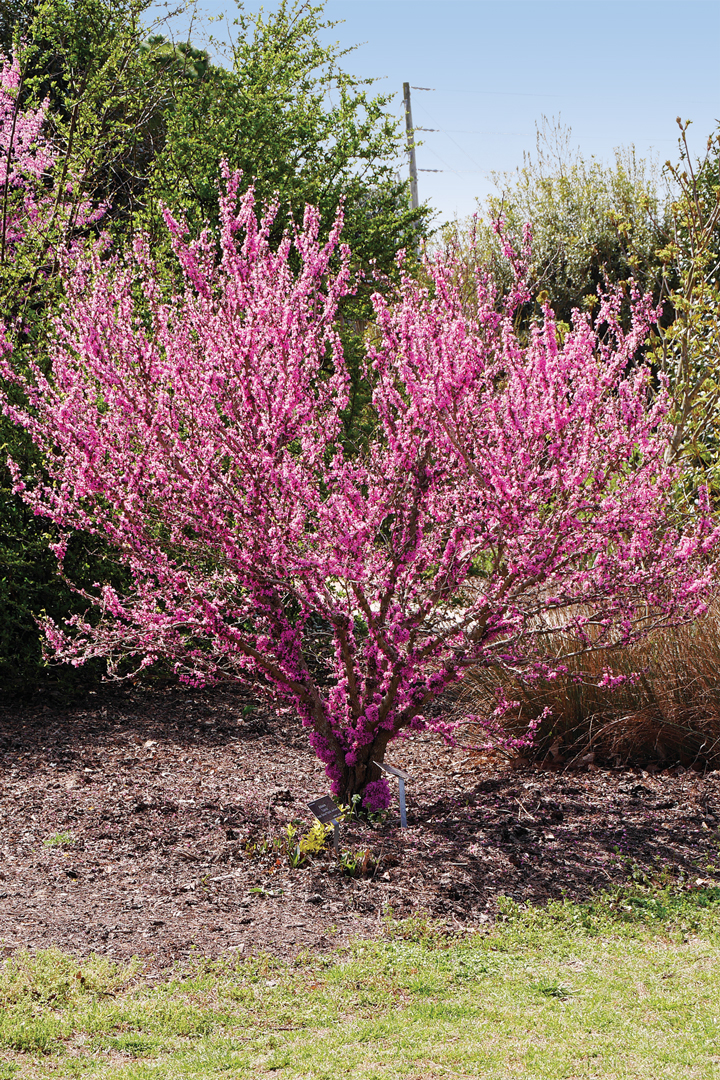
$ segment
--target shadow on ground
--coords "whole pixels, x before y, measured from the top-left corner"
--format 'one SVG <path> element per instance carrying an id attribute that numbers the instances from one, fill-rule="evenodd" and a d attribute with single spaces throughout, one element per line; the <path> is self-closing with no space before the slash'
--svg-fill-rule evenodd
<path id="1" fill-rule="evenodd" d="M 499 896 L 539 903 L 564 896 L 578 900 L 629 879 L 695 884 L 720 880 L 720 773 L 677 772 L 653 775 L 620 769 L 555 774 L 528 767 L 516 771 L 478 755 L 445 746 L 437 736 L 420 736 L 391 746 L 388 758 L 410 772 L 408 831 L 395 822 L 343 826 L 340 848 L 352 857 L 367 850 L 367 876 L 347 877 L 330 854 L 293 871 L 282 846 L 289 822 L 311 824 L 307 803 L 328 791 L 327 781 L 291 711 L 274 710 L 241 690 L 173 691 L 109 692 L 89 696 L 87 707 L 64 710 L 40 703 L 6 705 L 1 710 L 0 946 L 6 951 L 55 946 L 83 955 L 93 952 L 120 958 L 138 954 L 161 967 L 196 952 L 212 956 L 261 948 L 288 957 L 305 948 L 327 948 L 356 935 L 372 935 L 390 910 L 396 917 L 422 911 L 471 928 L 493 918 Z"/>

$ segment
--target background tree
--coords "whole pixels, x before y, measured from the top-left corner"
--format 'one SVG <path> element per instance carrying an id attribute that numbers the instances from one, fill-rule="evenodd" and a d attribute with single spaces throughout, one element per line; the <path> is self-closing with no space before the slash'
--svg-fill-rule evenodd
<path id="1" fill-rule="evenodd" d="M 497 664 L 511 670 L 557 671 L 551 628 L 562 627 L 596 650 L 634 639 L 660 622 L 699 612 L 712 575 L 701 562 L 718 540 L 704 513 L 687 526 L 668 502 L 677 474 L 667 461 L 666 403 L 649 399 L 649 371 L 640 353 L 651 319 L 649 300 L 634 296 L 629 332 L 622 330 L 618 291 L 601 302 L 597 329 L 578 313 L 561 346 L 549 306 L 523 347 L 512 330 L 515 311 L 529 296 L 521 279 L 501 303 L 491 276 L 478 273 L 476 314 L 469 318 L 454 279 L 458 268 L 439 259 L 424 266 L 432 291 L 405 275 L 395 305 L 376 293 L 377 341 L 367 356 L 373 372 L 375 424 L 364 448 L 348 455 L 342 436 L 350 380 L 334 320 L 350 285 L 350 250 L 337 247 L 339 224 L 323 244 L 320 213 L 307 209 L 302 231 L 274 246 L 272 213 L 258 225 L 252 190 L 237 205 L 238 174 L 221 203 L 221 252 L 207 234 L 189 243 L 184 225 L 165 215 L 185 288 L 166 302 L 146 243 L 137 243 L 133 255 L 108 262 L 99 254 L 63 270 L 67 304 L 50 341 L 51 379 L 37 365 L 25 379 L 5 360 L 3 373 L 28 395 L 26 408 L 5 400 L 5 413 L 26 429 L 41 452 L 48 479 L 13 470 L 17 489 L 32 509 L 60 526 L 106 537 L 123 561 L 132 583 L 122 594 L 109 583 L 82 591 L 94 618 L 77 616 L 70 635 L 48 619 L 47 638 L 61 659 L 79 664 L 97 656 L 141 670 L 162 655 L 191 683 L 217 678 L 252 679 L 292 700 L 340 798 L 362 793 L 371 808 L 387 805 L 388 791 L 375 766 L 392 738 L 428 725 L 430 704 L 471 666 Z M 67 547 L 62 539 L 53 547 L 62 565 Z"/>
<path id="2" fill-rule="evenodd" d="M 274 14 L 247 15 L 240 9 L 229 69 L 209 66 L 200 78 L 179 83 L 163 149 L 154 162 L 147 206 L 148 224 L 164 233 L 159 205 L 182 214 L 193 232 L 208 223 L 217 223 L 220 161 L 226 159 L 232 169 L 242 169 L 246 185 L 254 184 L 259 203 L 279 201 L 275 236 L 279 239 L 289 214 L 300 224 L 307 203 L 319 208 L 323 228 L 329 232 L 339 204 L 344 199 L 345 235 L 360 266 L 367 267 L 373 260 L 381 272 L 390 272 L 397 249 L 415 245 L 429 211 L 410 209 L 406 185 L 396 173 L 405 151 L 397 120 L 389 113 L 390 96 L 368 94 L 369 80 L 358 80 L 341 71 L 340 63 L 347 50 L 321 44 L 320 35 L 335 24 L 323 18 L 323 5 L 283 0 Z"/>
<path id="3" fill-rule="evenodd" d="M 720 397 L 717 360 L 720 350 L 718 271 L 720 264 L 720 141 L 716 133 L 709 138 L 704 157 L 694 162 L 687 143 L 687 124 L 681 124 L 678 158 L 665 164 L 663 179 L 636 158 L 632 149 L 617 152 L 614 166 L 586 160 L 572 147 L 570 130 L 544 120 L 538 132 L 536 155 L 518 173 L 496 178 L 502 194 L 489 199 L 482 219 L 445 233 L 445 242 L 452 244 L 465 264 L 466 293 L 471 303 L 474 260 L 487 261 L 507 289 L 512 284 L 492 222 L 501 216 L 508 234 L 518 239 L 526 222 L 531 222 L 533 237 L 531 276 L 538 302 L 521 313 L 521 326 L 537 315 L 542 301 L 551 303 L 562 333 L 570 326 L 572 308 L 592 310 L 606 280 L 626 290 L 625 318 L 629 310 L 629 282 L 634 281 L 661 305 L 662 314 L 653 330 L 653 355 L 657 371 L 668 379 L 674 404 L 672 453 L 684 457 L 688 483 L 709 482 L 714 491 L 718 485 L 717 403 Z"/>
<path id="4" fill-rule="evenodd" d="M 524 166 L 513 173 L 494 177 L 500 194 L 489 197 L 477 221 L 470 222 L 459 231 L 460 246 L 489 262 L 510 284 L 492 223 L 502 217 L 507 234 L 518 242 L 528 221 L 533 232 L 531 279 L 538 305 L 549 301 L 561 325 L 570 326 L 573 308 L 592 311 L 607 280 L 616 285 L 634 280 L 640 288 L 659 299 L 662 287 L 663 263 L 658 251 L 669 241 L 670 233 L 659 177 L 631 148 L 617 151 L 613 165 L 586 158 L 573 146 L 571 130 L 544 117 L 537 131 L 535 156 L 527 156 Z M 454 230 L 447 230 L 446 238 L 451 241 Z M 475 236 L 472 245 L 467 244 L 470 233 Z"/>
<path id="5" fill-rule="evenodd" d="M 674 183 L 674 197 L 669 204 L 668 213 L 671 229 L 669 242 L 658 254 L 663 264 L 663 301 L 667 314 L 659 327 L 655 358 L 658 368 L 667 378 L 673 394 L 673 420 L 672 451 L 691 467 L 692 483 L 705 482 L 711 485 L 716 499 L 720 490 L 720 432 L 718 428 L 718 403 L 720 399 L 720 133 L 708 137 L 705 156 L 694 162 L 687 143 L 688 123 L 681 123 L 680 118 L 679 163 L 666 162 L 666 168 Z"/>

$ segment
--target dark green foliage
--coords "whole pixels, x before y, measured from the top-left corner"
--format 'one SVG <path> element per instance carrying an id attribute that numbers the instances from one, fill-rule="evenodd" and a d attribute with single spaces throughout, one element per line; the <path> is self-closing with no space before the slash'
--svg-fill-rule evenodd
<path id="1" fill-rule="evenodd" d="M 56 561 L 47 544 L 53 537 L 48 523 L 33 516 L 10 492 L 5 477 L 0 493 L 0 684 L 3 694 L 25 693 L 38 689 L 53 691 L 65 699 L 81 693 L 98 681 L 104 667 L 101 663 L 91 664 L 82 669 L 48 665 L 43 659 L 40 636 L 34 615 L 45 613 L 60 621 L 75 611 L 82 611 L 86 605 L 58 578 Z M 103 560 L 104 551 L 96 549 L 90 537 L 74 536 L 66 565 L 74 580 L 90 585 L 99 575 L 107 579 L 107 563 Z"/>
<path id="2" fill-rule="evenodd" d="M 239 16 L 231 70 L 205 66 L 196 78 L 176 80 L 174 106 L 167 118 L 166 142 L 154 161 L 145 217 L 158 239 L 162 235 L 159 202 L 185 216 L 192 231 L 217 220 L 220 161 L 224 157 L 232 169 L 242 169 L 247 183 L 255 182 L 259 202 L 278 200 L 277 236 L 287 227 L 288 216 L 299 222 L 308 202 L 319 209 L 326 228 L 333 222 L 339 202 L 344 201 L 344 239 L 351 247 L 359 266 L 368 269 L 372 260 L 381 272 L 388 272 L 399 247 L 413 246 L 429 212 L 411 210 L 405 185 L 396 175 L 403 144 L 396 120 L 387 113 L 389 97 L 370 95 L 365 84 L 343 73 L 338 66 L 343 54 L 338 47 L 321 45 L 320 32 L 334 24 L 323 21 L 321 5 L 281 3 L 275 15 Z M 179 66 L 179 51 L 170 68 Z"/>
<path id="3" fill-rule="evenodd" d="M 38 6 L 35 0 L 0 0 L 0 50 L 6 55 L 11 51 L 14 43 L 27 35 L 29 29 Z"/>

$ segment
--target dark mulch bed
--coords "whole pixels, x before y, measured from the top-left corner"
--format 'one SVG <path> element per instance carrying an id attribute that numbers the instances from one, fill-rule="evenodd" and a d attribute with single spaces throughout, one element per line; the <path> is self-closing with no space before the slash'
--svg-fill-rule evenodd
<path id="1" fill-rule="evenodd" d="M 390 760 L 411 772 L 408 831 L 391 820 L 382 826 L 342 827 L 342 849 L 369 848 L 378 862 L 372 877 L 345 877 L 330 857 L 294 871 L 274 853 L 247 855 L 247 845 L 280 836 L 291 819 L 312 820 L 306 803 L 328 791 L 327 781 L 292 714 L 262 706 L 241 691 L 217 690 L 109 693 L 94 695 L 88 708 L 65 710 L 37 703 L 1 707 L 0 949 L 59 947 L 81 955 L 93 952 L 117 958 L 140 955 L 159 968 L 197 952 L 209 956 L 263 949 L 292 959 L 302 948 L 328 948 L 355 935 L 372 935 L 388 911 L 398 917 L 421 911 L 470 928 L 492 919 L 499 895 L 540 903 L 565 896 L 579 900 L 635 874 L 683 876 L 689 886 L 720 880 L 719 865 L 720 774 L 677 770 L 655 775 L 626 770 L 544 771 L 526 765 L 516 770 L 447 746 L 436 736 L 420 737 L 391 746 Z M 72 843 L 52 846 L 45 842 L 60 833 L 72 833 Z"/>

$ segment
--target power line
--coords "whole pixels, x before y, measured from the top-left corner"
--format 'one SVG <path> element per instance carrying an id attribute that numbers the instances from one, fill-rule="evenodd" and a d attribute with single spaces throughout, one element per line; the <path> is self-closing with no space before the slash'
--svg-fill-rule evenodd
<path id="1" fill-rule="evenodd" d="M 452 133 L 469 134 L 487 136 L 494 136 L 531 137 L 536 133 L 532 132 L 508 132 L 466 129 L 433 129 L 421 127 L 415 127 L 416 131 L 436 133 Z"/>
<path id="2" fill-rule="evenodd" d="M 543 99 L 552 98 L 576 101 L 598 101 L 598 95 L 584 95 L 568 92 L 548 91 L 539 93 L 535 92 L 518 92 L 489 90 L 444 88 L 434 88 L 434 92 L 453 94 L 469 94 L 482 96 L 525 97 L 523 98 Z M 704 99 L 690 99 L 685 104 L 690 105 L 714 106 L 717 102 Z M 615 101 L 626 101 L 626 97 L 620 94 L 610 96 L 602 94 L 602 102 Z M 668 106 L 672 105 L 671 100 L 667 99 Z M 417 88 L 421 89 L 431 89 L 429 88 Z"/>
<path id="3" fill-rule="evenodd" d="M 448 131 L 444 131 L 444 132 L 450 140 L 480 171 L 482 168 L 478 162 L 456 141 Z M 421 106 L 425 111 L 431 121 L 436 122 L 427 109 L 423 106 Z M 439 131 L 441 129 L 434 129 Z"/>

